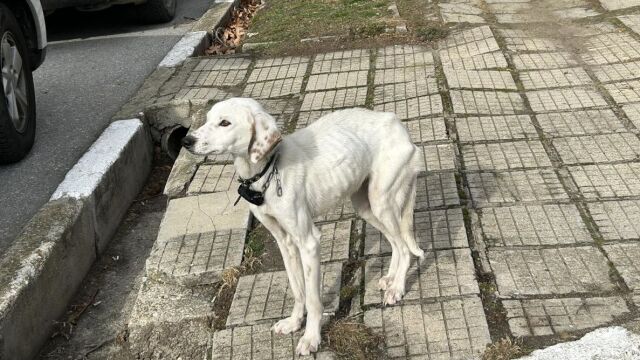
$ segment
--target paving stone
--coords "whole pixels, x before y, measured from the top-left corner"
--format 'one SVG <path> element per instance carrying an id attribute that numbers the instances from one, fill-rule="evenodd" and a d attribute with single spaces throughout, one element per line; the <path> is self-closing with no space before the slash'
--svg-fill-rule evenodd
<path id="1" fill-rule="evenodd" d="M 640 5 L 637 1 L 638 0 L 600 0 L 601 5 L 607 10 L 616 10 L 623 9 Z"/>
<path id="2" fill-rule="evenodd" d="M 220 330 L 214 333 L 213 338 L 213 347 L 212 360 L 235 360 L 239 359 L 248 360 L 277 360 L 300 359 L 313 359 L 313 356 L 298 357 L 295 353 L 296 346 L 303 333 L 298 333 L 287 335 L 275 335 L 271 330 L 272 323 L 268 323 L 250 326 L 243 326 L 227 329 Z M 317 353 L 315 359 L 321 359 L 324 355 Z"/>
<path id="3" fill-rule="evenodd" d="M 374 329 L 380 334 L 384 335 L 386 355 L 390 358 L 404 359 L 411 358 L 446 359 L 460 359 L 479 358 L 484 351 L 487 344 L 491 342 L 489 331 L 480 299 L 476 297 L 447 300 L 425 304 L 407 305 L 367 310 L 364 315 L 365 325 Z"/>
<path id="4" fill-rule="evenodd" d="M 626 240 L 633 240 L 640 239 L 640 200 L 621 200 L 619 201 L 611 201 L 591 203 L 587 204 L 591 215 L 597 226 L 605 241 Z"/>
<path id="5" fill-rule="evenodd" d="M 232 97 L 232 94 L 223 90 L 216 88 L 198 87 L 200 88 L 186 88 L 180 89 L 176 95 L 174 96 L 173 100 L 208 100 L 221 101 L 226 99 Z"/>
<path id="6" fill-rule="evenodd" d="M 628 104 L 624 105 L 621 107 L 624 112 L 629 119 L 633 124 L 635 126 L 636 130 L 640 130 L 640 103 L 635 103 L 633 104 Z"/>
<path id="7" fill-rule="evenodd" d="M 499 92 L 491 91 L 453 90 L 450 93 L 452 100 L 454 112 L 458 114 L 484 114 L 488 115 L 511 114 L 525 111 L 522 99 L 518 93 Z"/>
<path id="8" fill-rule="evenodd" d="M 367 87 L 358 87 L 353 88 L 307 93 L 304 97 L 300 111 L 321 110 L 326 110 L 359 106 L 363 106 L 365 104 L 367 91 Z"/>
<path id="9" fill-rule="evenodd" d="M 316 217 L 314 220 L 319 222 L 328 221 L 336 221 L 355 217 L 355 211 L 350 201 L 345 200 L 342 204 L 340 204 L 334 208 L 329 210 L 327 213 Z"/>
<path id="10" fill-rule="evenodd" d="M 260 82 L 265 81 L 270 81 L 288 78 L 303 78 L 306 72 L 308 63 L 306 62 L 301 62 L 299 63 L 294 63 L 280 66 L 260 67 L 254 68 L 249 77 L 248 83 Z"/>
<path id="11" fill-rule="evenodd" d="M 606 100 L 596 91 L 589 88 L 568 88 L 564 89 L 544 90 L 534 91 L 530 91 L 526 93 L 533 111 L 538 112 L 545 112 L 582 109 L 586 108 L 606 106 Z"/>
<path id="12" fill-rule="evenodd" d="M 223 192 L 231 191 L 234 187 L 237 179 L 234 166 L 230 164 L 224 165 L 205 165 L 200 166 L 196 172 L 187 190 L 187 194 L 190 195 L 196 193 Z"/>
<path id="13" fill-rule="evenodd" d="M 359 50 L 354 50 L 333 52 L 316 55 L 312 70 L 312 74 L 328 73 L 335 72 L 368 71 L 370 64 L 370 59 L 369 50 L 365 49 L 361 49 Z"/>
<path id="14" fill-rule="evenodd" d="M 380 69 L 397 68 L 414 66 L 433 65 L 434 63 L 434 59 L 431 51 L 422 46 L 404 45 L 396 45 L 379 49 L 377 55 L 375 65 L 376 69 Z"/>
<path id="15" fill-rule="evenodd" d="M 212 284 L 220 280 L 223 270 L 240 265 L 243 258 L 246 229 L 233 229 L 229 230 L 211 231 L 202 233 L 188 234 L 172 238 L 167 241 L 159 242 L 155 244 L 147 260 L 146 267 L 146 274 L 153 279 L 164 282 L 192 285 Z"/>
<path id="16" fill-rule="evenodd" d="M 436 118 L 424 118 L 411 120 L 403 122 L 403 123 L 409 132 L 411 139 L 414 143 L 420 143 L 424 142 L 446 140 L 448 139 L 445 122 L 443 118 L 440 117 Z"/>
<path id="17" fill-rule="evenodd" d="M 605 88 L 613 98 L 615 102 L 619 104 L 623 104 L 635 102 L 640 102 L 640 80 L 634 80 L 632 81 L 618 82 L 604 85 Z"/>
<path id="18" fill-rule="evenodd" d="M 512 58 L 515 66 L 519 70 L 536 70 L 549 69 L 566 68 L 578 65 L 578 63 L 569 52 L 561 52 L 539 53 L 530 53 L 514 54 Z"/>
<path id="19" fill-rule="evenodd" d="M 423 145 L 418 147 L 422 152 L 426 171 L 453 170 L 455 169 L 455 154 L 453 145 L 449 144 L 443 144 L 439 145 Z"/>
<path id="20" fill-rule="evenodd" d="M 353 71 L 351 72 L 328 73 L 320 74 L 315 74 L 310 76 L 306 87 L 306 91 L 312 91 L 332 89 L 359 86 L 367 86 L 368 71 Z"/>
<path id="21" fill-rule="evenodd" d="M 397 101 L 429 95 L 438 94 L 439 90 L 437 86 L 436 80 L 433 76 L 429 78 L 421 78 L 418 80 L 408 82 L 382 85 L 375 86 L 374 91 L 374 104 L 379 104 L 392 101 Z"/>
<path id="22" fill-rule="evenodd" d="M 508 249 L 494 248 L 487 251 L 492 270 L 495 275 L 500 296 L 505 297 L 532 295 L 555 295 L 579 292 L 592 292 L 609 291 L 615 289 L 608 276 L 609 270 L 607 260 L 596 247 L 589 246 L 546 249 Z"/>
<path id="23" fill-rule="evenodd" d="M 559 10 L 553 11 L 553 14 L 557 16 L 561 19 L 581 19 L 600 15 L 601 14 L 592 9 L 584 7 L 575 7 Z"/>
<path id="24" fill-rule="evenodd" d="M 293 98 L 275 99 L 262 99 L 259 101 L 265 110 L 276 119 L 276 122 L 280 130 L 286 133 L 289 125 L 293 120 L 298 103 L 298 97 Z"/>
<path id="25" fill-rule="evenodd" d="M 594 242 L 575 205 L 571 204 L 556 204 L 538 205 L 532 204 L 493 208 L 485 208 L 480 211 L 480 216 L 482 228 L 487 245 L 494 246 L 524 246 L 569 244 Z"/>
<path id="26" fill-rule="evenodd" d="M 495 15 L 497 23 L 504 24 L 508 24 L 529 23 L 538 22 L 541 20 L 533 17 L 528 14 L 510 13 L 496 13 Z"/>
<path id="27" fill-rule="evenodd" d="M 406 291 L 402 301 L 419 300 L 449 296 L 455 296 L 480 293 L 475 276 L 475 271 L 470 249 L 452 249 L 450 250 L 438 250 L 426 252 L 424 261 L 420 262 L 413 260 L 407 276 Z M 392 256 L 385 257 L 375 257 L 367 260 L 365 266 L 365 286 L 364 305 L 379 304 L 383 302 L 384 291 L 379 290 L 378 280 L 387 273 Z"/>
<path id="28" fill-rule="evenodd" d="M 417 189 L 415 209 L 428 209 L 441 206 L 459 205 L 460 201 L 454 173 L 428 173 L 424 176 L 417 177 Z"/>
<path id="29" fill-rule="evenodd" d="M 605 110 L 592 110 L 552 113 L 538 114 L 537 119 L 545 135 L 553 137 L 580 135 L 594 135 L 598 134 L 622 132 L 627 131 L 622 123 L 610 109 Z"/>
<path id="30" fill-rule="evenodd" d="M 192 71 L 186 81 L 184 86 L 193 87 L 236 86 L 242 83 L 247 73 L 247 70 L 213 70 L 211 71 Z"/>
<path id="31" fill-rule="evenodd" d="M 230 154 L 220 154 L 218 155 L 212 155 L 206 156 L 206 158 L 205 162 L 209 164 L 229 164 L 233 163 L 234 159 L 232 155 Z"/>
<path id="32" fill-rule="evenodd" d="M 640 196 L 640 163 L 628 163 L 626 164 L 603 164 L 576 166 L 570 166 L 569 171 L 583 196 L 588 199 L 595 199 L 630 196 Z"/>
<path id="33" fill-rule="evenodd" d="M 300 94 L 302 87 L 303 79 L 301 76 L 296 78 L 290 78 L 247 84 L 243 93 L 243 96 L 257 98 L 270 98 L 296 94 Z"/>
<path id="34" fill-rule="evenodd" d="M 617 18 L 626 25 L 634 31 L 635 33 L 640 34 L 640 15 L 636 14 L 632 15 L 628 15 L 618 16 Z M 640 4 L 636 4 L 636 5 L 640 5 Z"/>
<path id="35" fill-rule="evenodd" d="M 161 224 L 156 242 L 156 246 L 174 238 L 194 234 L 217 232 L 227 229 L 247 229 L 249 211 L 247 202 L 239 202 L 236 206 L 232 206 L 238 196 L 235 190 L 227 192 L 219 192 L 181 198 L 170 200 Z"/>
<path id="36" fill-rule="evenodd" d="M 251 64 L 251 59 L 247 57 L 228 57 L 224 58 L 210 58 L 187 60 L 189 62 L 193 61 L 198 63 L 193 70 L 198 72 L 203 71 L 215 71 L 238 70 L 244 70 L 248 69 Z"/>
<path id="37" fill-rule="evenodd" d="M 568 164 L 576 164 L 606 162 L 625 161 L 635 160 L 640 158 L 640 140 L 634 134 L 628 133 L 620 133 L 616 134 L 611 134 L 575 137 L 563 138 L 557 138 L 553 140 L 553 144 L 557 151 L 563 163 Z"/>
<path id="38" fill-rule="evenodd" d="M 268 320 L 280 319 L 289 316 L 293 308 L 294 299 L 290 289 L 286 271 L 276 271 L 244 276 L 240 276 L 226 323 L 227 326 L 253 324 Z M 321 265 L 322 298 L 325 312 L 332 313 L 337 310 L 339 302 L 342 264 L 338 263 L 330 263 Z"/>
<path id="39" fill-rule="evenodd" d="M 628 80 L 634 79 L 640 77 L 640 61 L 634 61 L 632 62 L 602 65 L 592 69 L 596 77 L 602 82 L 608 82 Z"/>
<path id="40" fill-rule="evenodd" d="M 497 51 L 470 55 L 466 46 L 461 46 L 459 47 L 453 47 L 440 50 L 439 54 L 443 65 L 451 68 L 455 70 L 482 70 L 500 68 L 505 68 L 508 66 L 504 57 L 501 51 Z"/>
<path id="41" fill-rule="evenodd" d="M 446 76 L 449 87 L 453 89 L 458 88 L 488 89 L 497 90 L 516 90 L 517 88 L 510 71 L 486 70 L 479 71 L 471 70 L 465 70 L 467 71 L 458 70 L 448 67 L 444 67 L 445 76 Z"/>
<path id="42" fill-rule="evenodd" d="M 440 95 L 432 95 L 428 96 L 423 96 L 395 101 L 387 101 L 380 103 L 374 104 L 374 110 L 379 111 L 394 112 L 400 120 L 404 120 L 435 115 L 441 115 L 443 112 L 443 105 Z"/>
<path id="43" fill-rule="evenodd" d="M 617 317 L 627 314 L 629 310 L 623 298 L 616 296 L 612 297 L 578 298 L 547 299 L 507 300 L 502 302 L 507 312 L 507 319 L 513 336 L 533 336 L 556 335 L 606 325 Z"/>
<path id="44" fill-rule="evenodd" d="M 440 8 L 441 15 L 445 23 L 483 23 L 485 22 L 481 15 L 482 15 L 482 10 L 476 6 L 470 4 L 460 3 L 442 3 L 438 4 Z"/>
<path id="45" fill-rule="evenodd" d="M 382 85 L 400 83 L 405 83 L 416 82 L 422 85 L 431 85 L 435 88 L 435 81 L 436 77 L 435 68 L 433 65 L 428 65 L 424 66 L 405 67 L 380 69 L 375 71 L 374 81 L 374 85 Z"/>
<path id="46" fill-rule="evenodd" d="M 296 125 L 296 130 L 306 127 L 317 120 L 323 116 L 328 114 L 332 112 L 332 110 L 323 110 L 321 111 L 304 111 L 299 113 Z"/>
<path id="47" fill-rule="evenodd" d="M 528 115 L 507 115 L 505 116 L 488 116 L 460 118 L 455 118 L 456 128 L 460 141 L 465 142 L 522 139 L 539 137 Z"/>
<path id="48" fill-rule="evenodd" d="M 318 225 L 318 227 L 321 232 L 321 262 L 339 261 L 348 259 L 351 233 L 351 221 L 341 221 Z"/>
<path id="49" fill-rule="evenodd" d="M 441 46 L 448 47 L 458 46 L 466 44 L 479 44 L 478 49 L 490 49 L 489 51 L 494 51 L 499 49 L 495 40 L 494 35 L 489 26 L 486 25 L 480 26 L 455 32 L 448 36 Z M 484 51 L 479 53 L 485 53 L 486 51 Z M 484 45 L 480 45 L 484 43 Z"/>
<path id="50" fill-rule="evenodd" d="M 603 245 L 605 251 L 608 255 L 610 260 L 622 277 L 629 288 L 634 291 L 640 290 L 640 264 L 637 260 L 640 256 L 640 243 L 622 243 L 620 244 Z"/>
<path id="51" fill-rule="evenodd" d="M 461 151 L 464 162 L 464 166 L 466 170 L 509 170 L 514 169 L 551 166 L 551 163 L 540 141 L 536 140 L 529 140 L 527 141 L 520 141 L 485 144 L 473 144 L 463 145 Z"/>
<path id="52" fill-rule="evenodd" d="M 521 30 L 510 30 L 504 29 L 499 31 L 504 38 L 507 49 L 515 52 L 534 51 L 549 51 L 562 50 L 562 47 L 559 43 L 552 39 L 548 38 L 535 37 L 532 33 Z"/>
<path id="53" fill-rule="evenodd" d="M 640 42 L 634 39 L 630 34 L 617 32 L 615 33 L 607 33 L 595 36 L 588 39 L 585 44 L 586 51 L 581 54 L 585 62 L 590 65 L 599 65 L 617 63 L 636 59 L 640 59 Z"/>
<path id="54" fill-rule="evenodd" d="M 260 59 L 256 60 L 255 67 L 258 68 L 269 67 L 290 65 L 302 63 L 308 63 L 310 59 L 306 57 L 295 57 L 289 56 L 287 57 L 268 58 Z"/>
<path id="55" fill-rule="evenodd" d="M 414 212 L 414 235 L 418 246 L 428 252 L 434 249 L 464 248 L 468 247 L 468 241 L 465 228 L 463 215 L 461 209 L 449 209 L 447 210 L 420 211 Z M 391 247 L 387 239 L 374 227 L 367 223 L 365 227 L 365 242 L 364 251 L 365 255 L 372 255 L 387 254 L 391 253 Z"/>
<path id="56" fill-rule="evenodd" d="M 556 69 L 520 72 L 520 78 L 524 88 L 528 90 L 573 86 L 588 85 L 592 83 L 592 82 L 587 73 L 581 68 L 567 68 L 563 69 Z"/>
<path id="57" fill-rule="evenodd" d="M 550 169 L 538 169 L 534 170 L 486 173 L 470 173 L 466 175 L 468 180 L 469 188 L 473 203 L 477 206 L 483 206 L 504 203 L 535 201 L 564 200 L 569 198 L 568 196 L 554 171 Z"/>

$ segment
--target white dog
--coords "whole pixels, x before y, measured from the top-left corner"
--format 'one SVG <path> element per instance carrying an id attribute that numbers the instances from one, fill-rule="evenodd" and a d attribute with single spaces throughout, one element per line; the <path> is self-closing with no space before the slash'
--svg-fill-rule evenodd
<path id="1" fill-rule="evenodd" d="M 333 112 L 283 139 L 274 119 L 254 100 L 246 98 L 233 98 L 215 104 L 206 115 L 206 123 L 184 139 L 182 144 L 190 151 L 197 155 L 230 154 L 235 157 L 235 170 L 244 181 L 239 190 L 251 203 L 250 208 L 255 217 L 272 233 L 279 246 L 295 300 L 291 316 L 276 323 L 272 328 L 276 333 L 287 334 L 298 330 L 301 326 L 306 308 L 307 318 L 305 331 L 296 348 L 297 354 L 306 355 L 317 350 L 321 340 L 320 323 L 323 310 L 321 299 L 320 246 L 320 232 L 313 222 L 314 217 L 336 207 L 349 195 L 358 214 L 385 235 L 392 247 L 392 256 L 388 273 L 378 283 L 384 292 L 384 304 L 395 304 L 404 295 L 406 274 L 410 265 L 410 254 L 423 258 L 424 253 L 416 244 L 413 233 L 413 209 L 415 201 L 417 175 L 423 167 L 419 150 L 412 144 L 408 132 L 394 114 L 357 108 Z"/>

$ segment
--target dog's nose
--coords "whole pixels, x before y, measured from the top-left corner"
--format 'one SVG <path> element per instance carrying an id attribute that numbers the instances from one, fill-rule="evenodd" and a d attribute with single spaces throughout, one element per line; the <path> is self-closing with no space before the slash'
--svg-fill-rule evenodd
<path id="1" fill-rule="evenodd" d="M 190 148 L 195 144 L 196 140 L 196 138 L 190 135 L 186 136 L 182 139 L 182 144 L 185 148 L 189 149 Z"/>

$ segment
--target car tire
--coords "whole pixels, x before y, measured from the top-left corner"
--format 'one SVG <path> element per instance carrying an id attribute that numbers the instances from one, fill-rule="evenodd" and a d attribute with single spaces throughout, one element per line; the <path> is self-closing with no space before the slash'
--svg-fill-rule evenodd
<path id="1" fill-rule="evenodd" d="M 29 54 L 25 39 L 21 29 L 14 15 L 4 4 L 0 4 L 0 63 L 1 77 L 0 86 L 0 164 L 14 163 L 25 157 L 33 146 L 35 136 L 36 120 L 36 109 L 35 94 Z"/>
<path id="2" fill-rule="evenodd" d="M 175 15 L 177 4 L 177 0 L 149 0 L 145 3 L 137 6 L 138 15 L 141 20 L 146 23 L 164 23 L 172 20 Z"/>

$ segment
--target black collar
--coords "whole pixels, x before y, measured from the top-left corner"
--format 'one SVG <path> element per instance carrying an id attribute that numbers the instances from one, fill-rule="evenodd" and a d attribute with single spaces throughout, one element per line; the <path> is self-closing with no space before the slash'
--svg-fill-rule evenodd
<path id="1" fill-rule="evenodd" d="M 239 176 L 238 180 L 240 183 L 238 190 L 239 197 L 234 204 L 234 206 L 238 203 L 241 197 L 253 204 L 259 206 L 264 203 L 264 193 L 269 186 L 272 178 L 275 174 L 277 185 L 277 192 L 278 196 L 281 196 L 281 188 L 279 175 L 277 165 L 278 152 L 274 152 L 265 166 L 259 173 L 248 179 L 244 179 Z M 251 189 L 252 185 L 263 177 L 269 170 L 271 167 L 271 171 L 262 187 L 262 191 L 258 191 Z"/>

